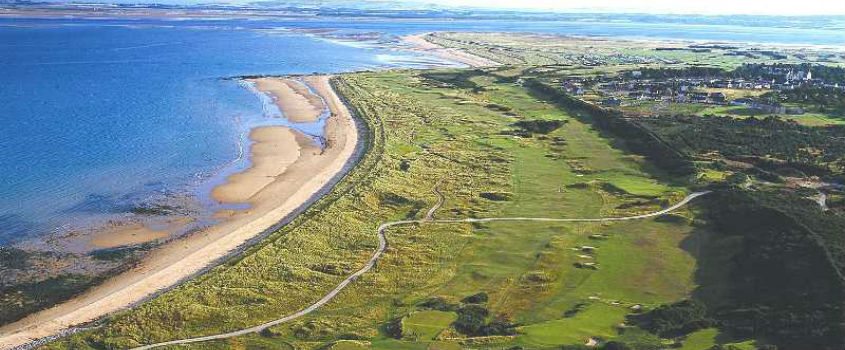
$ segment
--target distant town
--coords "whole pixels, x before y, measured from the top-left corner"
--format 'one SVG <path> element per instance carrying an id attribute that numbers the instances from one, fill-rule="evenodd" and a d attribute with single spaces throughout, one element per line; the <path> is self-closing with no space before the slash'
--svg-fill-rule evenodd
<path id="1" fill-rule="evenodd" d="M 605 106 L 616 107 L 640 101 L 646 101 L 744 106 L 759 110 L 766 113 L 785 114 L 802 114 L 805 110 L 798 106 L 790 106 L 790 102 L 801 102 L 785 96 L 796 95 L 816 95 L 828 93 L 832 95 L 845 91 L 845 69 L 826 66 L 814 66 L 807 64 L 747 64 L 730 72 L 710 68 L 704 69 L 689 68 L 679 69 L 650 69 L 632 70 L 618 76 L 576 77 L 561 80 L 560 84 L 565 92 L 579 96 L 595 94 L 601 97 L 599 103 Z M 728 91 L 746 90 L 750 92 L 730 95 Z M 813 74 L 815 70 L 826 74 Z"/>

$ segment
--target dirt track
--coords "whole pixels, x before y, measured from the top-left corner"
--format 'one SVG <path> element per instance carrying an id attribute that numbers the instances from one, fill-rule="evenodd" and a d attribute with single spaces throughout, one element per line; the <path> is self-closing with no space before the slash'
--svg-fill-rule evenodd
<path id="1" fill-rule="evenodd" d="M 452 219 L 434 219 L 434 214 L 446 200 L 438 188 L 442 181 L 433 187 L 433 191 L 438 197 L 438 202 L 428 211 L 423 219 L 396 221 L 384 223 L 377 228 L 378 247 L 371 258 L 362 268 L 350 275 L 331 291 L 313 304 L 291 315 L 252 327 L 236 331 L 201 337 L 169 341 L 133 348 L 128 350 L 145 350 L 170 345 L 185 344 L 224 339 L 259 332 L 267 328 L 299 318 L 317 310 L 332 300 L 345 288 L 359 277 L 371 270 L 387 248 L 386 229 L 395 226 L 414 224 L 446 224 L 499 221 L 527 221 L 550 222 L 603 222 L 636 220 L 659 216 L 673 211 L 684 206 L 694 199 L 710 193 L 710 191 L 692 193 L 679 202 L 665 209 L 651 213 L 627 217 L 603 218 L 588 218 L 584 219 L 574 218 L 567 219 L 563 218 L 541 218 L 507 217 Z"/>

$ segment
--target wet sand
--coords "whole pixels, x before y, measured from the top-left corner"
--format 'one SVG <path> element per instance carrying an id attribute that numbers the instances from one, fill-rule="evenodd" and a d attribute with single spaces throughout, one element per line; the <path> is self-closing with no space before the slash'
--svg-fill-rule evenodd
<path id="1" fill-rule="evenodd" d="M 94 228 L 90 234 L 84 235 L 85 242 L 84 247 L 85 251 L 123 247 L 159 241 L 168 239 L 175 232 L 180 232 L 188 225 L 194 222 L 197 219 L 187 216 L 170 216 L 150 222 L 141 221 L 119 222 L 113 222 L 104 227 Z"/>
<path id="2" fill-rule="evenodd" d="M 331 88 L 327 76 L 306 78 L 328 103 L 331 113 L 325 126 L 326 149 L 319 148 L 304 136 L 284 127 L 270 127 L 257 129 L 250 135 L 256 142 L 252 148 L 255 166 L 240 174 L 230 176 L 225 184 L 214 190 L 214 197 L 226 201 L 250 203 L 251 207 L 247 210 L 226 212 L 222 223 L 183 238 L 177 239 L 150 253 L 136 268 L 110 279 L 80 296 L 52 308 L 30 315 L 22 320 L 0 328 L 0 348 L 4 349 L 27 343 L 32 340 L 57 334 L 71 326 L 93 321 L 142 301 L 159 291 L 165 290 L 199 273 L 283 221 L 337 180 L 337 175 L 349 169 L 348 162 L 356 153 L 358 142 L 358 131 L 351 115 Z M 287 117 L 306 117 L 295 114 L 310 109 L 302 103 L 311 104 L 313 97 L 301 96 L 295 106 L 280 102 Z"/>
<path id="3" fill-rule="evenodd" d="M 240 173 L 229 176 L 224 184 L 216 187 L 212 192 L 212 198 L 221 203 L 247 203 L 263 189 L 271 184 L 293 164 L 299 159 L 303 149 L 316 148 L 311 140 L 292 130 L 284 127 L 265 127 L 253 130 L 250 135 L 250 139 L 254 142 L 250 149 L 251 167 Z"/>
<path id="4" fill-rule="evenodd" d="M 165 229 L 161 230 L 152 229 L 141 223 L 131 223 L 116 227 L 112 230 L 101 230 L 89 236 L 88 244 L 90 247 L 98 249 L 111 248 L 140 244 L 167 238 L 170 234 L 170 230 Z"/>
<path id="5" fill-rule="evenodd" d="M 274 96 L 274 101 L 287 119 L 291 121 L 299 123 L 317 121 L 323 110 L 323 103 L 319 96 L 313 95 L 303 83 L 293 79 L 259 78 L 257 79 L 249 79 L 248 81 L 255 83 L 258 90 L 269 93 Z"/>
<path id="6" fill-rule="evenodd" d="M 403 41 L 411 45 L 413 50 L 428 53 L 449 61 L 457 62 L 465 64 L 471 67 L 489 67 L 500 66 L 501 64 L 492 60 L 471 54 L 462 50 L 453 48 L 446 48 L 428 41 L 423 38 L 430 33 L 421 33 L 419 34 L 409 35 L 402 37 Z"/>

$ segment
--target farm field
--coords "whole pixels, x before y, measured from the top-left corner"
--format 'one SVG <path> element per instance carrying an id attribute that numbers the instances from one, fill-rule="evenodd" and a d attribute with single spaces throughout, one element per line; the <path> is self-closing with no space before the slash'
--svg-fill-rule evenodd
<path id="1" fill-rule="evenodd" d="M 100 327 L 48 345 L 48 349 L 121 349 L 160 341 L 219 333 L 244 328 L 294 313 L 320 298 L 370 257 L 377 244 L 375 229 L 381 222 L 422 217 L 438 198 L 433 190 L 436 184 L 446 203 L 434 214 L 438 218 L 516 216 L 574 218 L 593 218 L 633 215 L 655 211 L 684 197 L 690 191 L 642 159 L 616 148 L 584 119 L 534 97 L 516 83 L 493 73 L 427 72 L 403 71 L 341 75 L 334 84 L 369 129 L 369 151 L 359 165 L 336 189 L 303 216 L 239 258 L 134 309 L 111 317 Z M 564 223 L 504 222 L 465 224 L 418 224 L 388 229 L 388 250 L 373 270 L 362 276 L 323 308 L 302 318 L 254 334 L 217 341 L 169 347 L 173 349 L 380 349 L 547 348 L 588 343 L 591 337 L 601 341 L 618 340 L 647 348 L 666 341 L 636 328 L 622 326 L 628 315 L 686 298 L 696 289 L 694 253 L 681 248 L 695 229 L 695 207 L 660 218 L 610 223 Z M 708 343 L 704 335 L 695 342 Z"/>

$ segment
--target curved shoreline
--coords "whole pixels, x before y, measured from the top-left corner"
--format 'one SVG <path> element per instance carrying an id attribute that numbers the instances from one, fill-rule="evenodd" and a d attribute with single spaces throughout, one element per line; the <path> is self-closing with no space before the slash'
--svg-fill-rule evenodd
<path id="1" fill-rule="evenodd" d="M 432 32 L 425 32 L 401 37 L 403 42 L 411 46 L 410 50 L 413 51 L 423 52 L 446 60 L 461 63 L 473 68 L 490 67 L 495 67 L 503 65 L 493 60 L 478 56 L 460 49 L 451 48 L 447 48 L 431 42 L 424 38 Z"/>
<path id="2" fill-rule="evenodd" d="M 21 320 L 0 328 L 0 349 L 23 348 L 41 344 L 41 339 L 50 340 L 64 332 L 74 332 L 73 326 L 93 322 L 121 310 L 136 305 L 177 286 L 205 272 L 209 269 L 231 258 L 275 232 L 293 219 L 330 191 L 357 163 L 365 151 L 365 142 L 361 138 L 366 132 L 365 127 L 353 115 L 337 95 L 329 82 L 330 76 L 314 76 L 310 83 L 320 85 L 316 91 L 328 96 L 322 96 L 333 116 L 327 120 L 325 130 L 327 139 L 332 140 L 325 149 L 309 157 L 301 158 L 285 169 L 285 176 L 264 187 L 250 199 L 253 209 L 235 213 L 220 224 L 182 239 L 176 240 L 153 252 L 136 268 L 115 277 L 73 299 L 48 309 L 37 312 Z"/>

